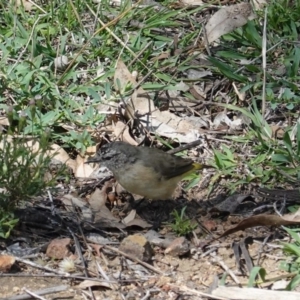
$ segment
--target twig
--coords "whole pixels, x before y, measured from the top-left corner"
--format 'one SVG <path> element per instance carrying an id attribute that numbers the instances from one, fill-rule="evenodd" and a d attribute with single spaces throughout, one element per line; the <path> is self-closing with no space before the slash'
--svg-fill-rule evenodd
<path id="1" fill-rule="evenodd" d="M 47 300 L 45 298 L 40 296 L 35 293 L 28 290 L 28 289 L 24 287 L 23 286 L 22 291 L 24 291 L 29 295 L 37 299 L 43 300 Z"/>
<path id="2" fill-rule="evenodd" d="M 183 292 L 192 294 L 194 295 L 207 297 L 211 299 L 222 300 L 228 300 L 228 298 L 225 298 L 211 295 L 211 294 L 206 293 L 196 290 L 189 288 L 186 286 L 182 286 L 184 285 L 179 286 L 174 284 L 168 284 L 168 286 L 174 289 L 178 289 Z"/>
<path id="3" fill-rule="evenodd" d="M 40 278 L 40 277 L 44 278 L 48 277 L 63 278 L 69 279 L 86 280 L 87 278 L 82 276 L 70 275 L 47 274 L 19 274 L 10 273 L 6 274 L 1 274 L 1 277 L 35 277 Z M 149 280 L 147 279 L 136 279 L 118 280 L 109 280 L 109 281 L 102 279 L 90 277 L 88 280 L 92 281 L 110 283 L 124 283 L 143 282 Z M 153 277 L 152 275 L 151 278 Z"/>
<path id="4" fill-rule="evenodd" d="M 47 190 L 48 195 L 51 205 L 51 213 L 53 217 L 55 214 L 55 209 L 52 196 L 49 190 Z"/>
<path id="5" fill-rule="evenodd" d="M 259 266 L 260 264 L 261 254 L 262 256 L 264 246 L 268 243 L 267 242 L 271 236 L 272 235 L 269 235 L 266 237 L 265 238 L 261 244 L 258 250 L 258 256 L 256 265 Z"/>
<path id="6" fill-rule="evenodd" d="M 42 266 L 38 264 L 36 264 L 28 260 L 17 257 L 15 257 L 16 261 L 18 261 L 31 266 L 35 268 L 40 269 L 60 275 L 67 277 L 69 276 L 69 274 L 65 272 L 63 272 L 57 271 L 51 268 L 44 266 Z"/>
<path id="7" fill-rule="evenodd" d="M 158 274 L 162 275 L 165 274 L 161 271 L 155 268 L 149 264 L 145 262 L 144 262 L 139 259 L 128 254 L 113 247 L 106 245 L 105 245 L 102 247 L 110 250 L 123 256 L 128 258 L 133 261 L 138 263 L 149 269 Z"/>
<path id="8" fill-rule="evenodd" d="M 84 274 L 88 280 L 88 278 L 89 278 L 87 269 L 87 265 L 85 260 L 82 254 L 81 248 L 80 244 L 78 240 L 74 234 L 69 227 L 68 229 L 72 236 L 73 237 L 76 249 L 76 251 L 83 265 L 84 270 Z M 89 287 L 90 297 L 94 300 L 95 300 L 95 297 L 93 292 L 91 288 L 92 287 Z M 83 234 L 82 229 L 79 223 L 78 225 L 79 227 L 82 234 Z"/>
<path id="9" fill-rule="evenodd" d="M 99 272 L 108 283 L 110 280 L 109 278 L 102 268 L 97 260 L 95 260 L 96 264 L 98 268 L 98 269 Z M 114 290 L 118 289 L 117 288 L 115 284 L 109 284 L 112 289 Z"/>
<path id="10" fill-rule="evenodd" d="M 267 38 L 266 34 L 267 16 L 267 6 L 265 9 L 265 14 L 263 31 L 262 48 L 262 55 L 263 79 L 262 98 L 262 115 L 264 122 L 265 120 L 266 100 L 266 48 Z"/>
<path id="11" fill-rule="evenodd" d="M 57 286 L 43 289 L 35 291 L 34 293 L 37 295 L 44 295 L 54 293 L 56 293 L 67 290 L 70 287 L 66 285 L 60 285 L 62 286 Z M 12 297 L 4 298 L 0 298 L 0 300 L 21 300 L 32 299 L 32 296 L 31 296 L 27 294 L 21 294 L 23 295 L 10 296 Z"/>
<path id="12" fill-rule="evenodd" d="M 216 255 L 213 253 L 209 254 L 213 257 L 214 261 L 218 263 L 231 277 L 234 281 L 234 282 L 240 286 L 240 283 L 236 276 L 234 274 L 228 267 L 221 259 L 221 258 Z"/>

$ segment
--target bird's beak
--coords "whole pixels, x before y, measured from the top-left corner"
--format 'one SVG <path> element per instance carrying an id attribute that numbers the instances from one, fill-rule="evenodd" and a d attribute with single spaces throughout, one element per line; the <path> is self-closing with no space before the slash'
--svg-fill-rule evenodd
<path id="1" fill-rule="evenodd" d="M 100 159 L 99 155 L 96 154 L 95 156 L 91 157 L 89 157 L 87 161 L 86 160 L 85 164 L 92 163 L 99 163 L 101 161 L 101 157 Z"/>

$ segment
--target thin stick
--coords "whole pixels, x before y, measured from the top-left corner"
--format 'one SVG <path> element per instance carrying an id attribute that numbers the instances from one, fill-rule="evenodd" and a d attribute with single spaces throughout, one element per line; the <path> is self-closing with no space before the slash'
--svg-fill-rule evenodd
<path id="1" fill-rule="evenodd" d="M 228 267 L 221 259 L 221 258 L 216 255 L 212 253 L 210 255 L 213 257 L 214 261 L 218 263 L 231 277 L 234 281 L 234 282 L 240 286 L 240 283 L 238 279 L 234 274 Z"/>
<path id="2" fill-rule="evenodd" d="M 192 294 L 194 295 L 208 297 L 209 299 L 224 300 L 228 300 L 228 298 L 225 298 L 211 295 L 211 294 L 206 293 L 196 290 L 189 288 L 186 286 L 181 285 L 181 286 L 173 284 L 168 284 L 168 286 L 174 289 L 178 289 L 183 292 Z"/>
<path id="3" fill-rule="evenodd" d="M 263 119 L 264 119 L 266 107 L 266 56 L 267 38 L 266 34 L 267 18 L 267 8 L 266 6 L 265 11 L 264 26 L 263 30 L 262 49 L 263 73 L 263 80 L 262 99 L 262 115 Z"/>
<path id="4" fill-rule="evenodd" d="M 42 300 L 46 300 L 45 298 L 40 296 L 35 293 L 28 290 L 28 289 L 24 287 L 23 286 L 22 291 L 26 292 L 29 296 L 35 297 L 34 298 Z"/>
<path id="5" fill-rule="evenodd" d="M 59 275 L 68 277 L 69 274 L 64 272 L 57 271 L 48 267 L 39 265 L 40 264 L 36 264 L 28 260 L 17 257 L 15 257 L 16 260 L 23 263 L 31 266 L 32 267 L 39 269 L 41 269 L 45 271 L 51 272 L 55 274 L 57 274 Z"/>
<path id="6" fill-rule="evenodd" d="M 140 264 L 156 273 L 161 275 L 165 274 L 163 272 L 155 268 L 149 264 L 145 262 L 144 262 L 139 259 L 128 254 L 113 247 L 106 245 L 103 246 L 103 247 L 119 254 L 130 259 L 131 260 Z"/>
<path id="7" fill-rule="evenodd" d="M 37 295 L 44 295 L 54 293 L 56 293 L 67 290 L 70 287 L 66 285 L 60 285 L 62 286 L 57 286 L 43 289 L 35 291 L 34 293 Z M 32 296 L 31 296 L 27 294 L 21 294 L 23 295 L 10 296 L 12 297 L 4 298 L 0 298 L 0 300 L 21 300 L 32 299 Z"/>
<path id="8" fill-rule="evenodd" d="M 78 240 L 75 235 L 69 227 L 68 228 L 68 229 L 72 236 L 74 240 L 76 251 L 78 255 L 79 256 L 83 266 L 84 274 L 88 280 L 88 277 L 89 279 L 87 268 L 87 264 L 85 258 L 84 258 L 82 253 L 80 244 Z M 90 294 L 89 296 L 94 300 L 95 300 L 95 297 L 92 289 L 89 286 L 88 290 L 89 289 Z M 79 227 L 82 234 L 82 229 L 80 225 L 80 224 L 78 224 Z"/>

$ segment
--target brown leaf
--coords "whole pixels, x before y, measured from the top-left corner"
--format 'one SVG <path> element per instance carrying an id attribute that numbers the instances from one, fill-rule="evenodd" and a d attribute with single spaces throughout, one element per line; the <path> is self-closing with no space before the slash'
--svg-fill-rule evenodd
<path id="1" fill-rule="evenodd" d="M 198 135 L 199 129 L 197 129 L 189 122 L 168 111 L 160 111 L 156 109 L 154 103 L 147 93 L 140 87 L 132 94 L 131 101 L 127 103 L 127 110 L 131 111 L 131 115 L 138 111 L 141 116 L 140 118 L 147 130 L 155 133 L 164 136 L 174 139 L 178 139 L 179 142 L 189 143 L 198 139 Z M 125 87 L 128 83 L 132 83 L 133 87 L 137 84 L 134 78 L 129 71 L 124 63 L 120 59 L 117 64 L 114 79 L 115 85 L 118 86 L 116 82 L 120 82 L 120 88 Z M 151 118 L 148 118 L 150 114 Z"/>
<path id="2" fill-rule="evenodd" d="M 100 211 L 105 205 L 107 198 L 107 191 L 108 183 L 110 182 L 106 182 L 100 191 L 97 187 L 89 199 L 89 203 L 92 210 L 96 212 L 96 211 Z"/>
<path id="3" fill-rule="evenodd" d="M 209 44 L 211 43 L 223 35 L 228 33 L 246 24 L 250 20 L 254 19 L 255 16 L 252 10 L 251 4 L 243 2 L 235 5 L 228 6 L 223 8 L 218 11 L 211 17 L 206 26 L 207 39 Z"/>
<path id="4" fill-rule="evenodd" d="M 120 121 L 118 121 L 113 127 L 115 136 L 120 138 L 119 139 L 122 141 L 129 143 L 129 144 L 137 146 L 138 144 L 132 137 L 129 131 L 129 126 Z"/>
<path id="5" fill-rule="evenodd" d="M 300 219 L 299 221 L 295 220 L 287 220 L 291 217 L 289 216 L 281 217 L 277 215 L 259 214 L 261 215 L 252 216 L 242 221 L 236 226 L 226 231 L 219 237 L 217 238 L 221 238 L 238 231 L 247 229 L 248 228 L 259 226 L 280 226 L 285 225 L 283 226 L 292 225 L 299 225 L 300 223 Z"/>

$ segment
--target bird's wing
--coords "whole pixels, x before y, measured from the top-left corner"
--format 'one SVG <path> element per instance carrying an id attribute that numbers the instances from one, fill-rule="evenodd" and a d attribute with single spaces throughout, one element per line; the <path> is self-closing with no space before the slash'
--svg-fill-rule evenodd
<path id="1" fill-rule="evenodd" d="M 169 154 L 161 150 L 153 148 L 144 148 L 144 151 L 149 151 L 149 153 L 152 153 L 151 157 L 156 157 L 152 160 L 143 160 L 146 167 L 151 167 L 163 177 L 166 178 L 171 178 L 183 175 L 185 173 L 193 169 L 193 162 L 191 159 L 181 158 L 181 157 Z M 156 155 L 152 155 L 156 152 Z"/>

